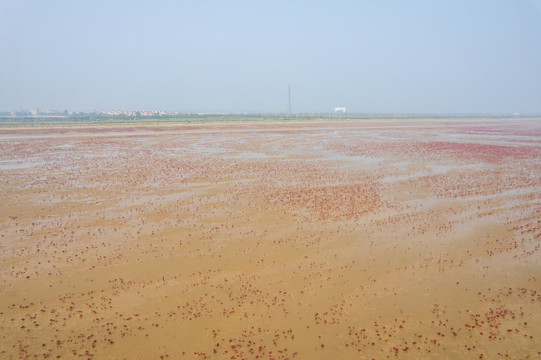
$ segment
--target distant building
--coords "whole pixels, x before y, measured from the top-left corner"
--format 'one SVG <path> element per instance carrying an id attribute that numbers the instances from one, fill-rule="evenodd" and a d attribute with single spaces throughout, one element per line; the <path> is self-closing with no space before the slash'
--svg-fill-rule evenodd
<path id="1" fill-rule="evenodd" d="M 335 107 L 334 111 L 336 112 L 334 113 L 344 113 L 346 112 L 346 108 L 344 107 Z"/>
<path id="2" fill-rule="evenodd" d="M 144 110 L 132 110 L 128 111 L 118 110 L 106 110 L 102 111 L 92 111 L 92 113 L 103 114 L 108 115 L 119 116 L 117 115 L 132 116 L 149 116 L 168 115 L 168 112 L 163 110 L 150 110 L 152 111 Z"/>
<path id="3" fill-rule="evenodd" d="M 127 110 L 129 111 L 121 110 L 105 110 L 101 111 L 95 110 L 70 111 L 66 110 L 62 112 L 57 110 L 48 110 L 40 111 L 37 107 L 30 110 L 26 110 L 21 108 L 19 110 L 15 110 L 8 113 L 12 116 L 22 117 L 31 116 L 56 116 L 83 115 L 103 115 L 118 116 L 141 117 L 164 116 L 169 115 L 169 112 L 162 110 Z"/>
<path id="4" fill-rule="evenodd" d="M 21 109 L 13 111 L 11 113 L 12 116 L 22 116 L 20 117 L 29 116 L 33 114 L 29 111 L 21 108 Z"/>

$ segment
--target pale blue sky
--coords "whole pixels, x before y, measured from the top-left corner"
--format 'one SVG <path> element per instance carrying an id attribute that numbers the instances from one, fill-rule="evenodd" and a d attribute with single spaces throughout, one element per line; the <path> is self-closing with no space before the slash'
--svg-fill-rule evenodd
<path id="1" fill-rule="evenodd" d="M 325 112 L 344 105 L 351 112 L 404 113 L 541 113 L 541 0 L 359 1 L 211 1 L 152 1 L 78 0 L 54 1 L 0 0 L 0 110 L 37 107 L 41 109 L 161 109 L 186 112 L 285 112 L 287 108 L 287 88 L 291 83 L 293 112 Z"/>

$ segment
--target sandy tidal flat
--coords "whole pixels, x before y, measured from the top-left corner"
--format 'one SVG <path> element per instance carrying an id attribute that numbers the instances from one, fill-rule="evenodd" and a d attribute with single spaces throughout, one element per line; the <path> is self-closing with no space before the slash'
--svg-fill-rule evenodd
<path id="1" fill-rule="evenodd" d="M 98 128 L 0 129 L 0 359 L 48 358 L 143 359 L 410 359 L 503 358 L 520 359 L 541 358 L 541 120 L 385 121 L 225 124 Z"/>

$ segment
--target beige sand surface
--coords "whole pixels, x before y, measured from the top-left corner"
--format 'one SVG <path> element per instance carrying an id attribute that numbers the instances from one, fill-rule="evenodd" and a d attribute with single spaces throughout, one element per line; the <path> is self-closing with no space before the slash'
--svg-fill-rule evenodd
<path id="1" fill-rule="evenodd" d="M 191 359 L 296 359 L 541 358 L 541 120 L 477 120 L 424 121 L 400 120 L 287 123 L 213 124 L 92 128 L 0 129 L 0 358 Z"/>

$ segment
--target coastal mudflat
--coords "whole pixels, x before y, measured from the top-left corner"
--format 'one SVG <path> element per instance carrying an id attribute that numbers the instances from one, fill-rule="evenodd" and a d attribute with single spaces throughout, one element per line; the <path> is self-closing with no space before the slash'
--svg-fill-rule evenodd
<path id="1" fill-rule="evenodd" d="M 0 129 L 0 357 L 4 359 L 34 358 L 159 359 L 297 359 L 540 358 L 541 349 L 541 121 L 487 119 L 438 121 L 396 120 L 282 123 L 222 124 L 89 128 Z"/>

